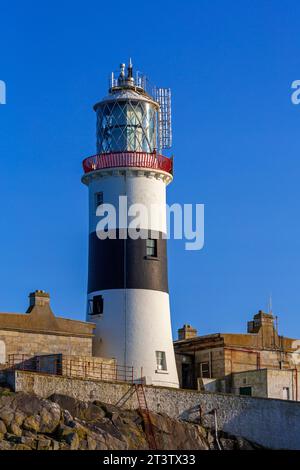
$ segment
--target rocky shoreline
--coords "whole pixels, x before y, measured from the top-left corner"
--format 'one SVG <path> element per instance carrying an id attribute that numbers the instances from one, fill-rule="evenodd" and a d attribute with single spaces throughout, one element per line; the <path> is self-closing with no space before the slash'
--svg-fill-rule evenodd
<path id="1" fill-rule="evenodd" d="M 12 392 L 8 389 L 2 388 L 0 392 L 0 450 L 147 450 L 149 447 L 145 431 L 146 421 L 145 416 L 137 411 L 124 410 L 98 401 L 87 403 L 67 396 L 54 394 L 47 399 L 43 399 L 33 394 L 19 393 Z M 214 433 L 200 425 L 170 418 L 166 415 L 161 413 L 151 413 L 157 448 L 161 450 L 211 450 L 218 449 Z M 221 446 L 224 450 L 252 450 L 260 448 L 240 437 L 229 436 L 221 432 L 219 438 Z"/>

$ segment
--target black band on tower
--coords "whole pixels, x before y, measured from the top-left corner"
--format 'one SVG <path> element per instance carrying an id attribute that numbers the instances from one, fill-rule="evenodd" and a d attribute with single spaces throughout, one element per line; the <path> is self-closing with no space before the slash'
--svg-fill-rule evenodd
<path id="1" fill-rule="evenodd" d="M 149 256 L 149 243 L 144 236 L 136 240 L 129 238 L 125 240 L 118 237 L 119 232 L 117 229 L 116 239 L 109 238 L 102 240 L 98 238 L 96 232 L 91 233 L 89 239 L 89 268 L 88 293 L 102 290 L 113 289 L 150 289 L 164 292 L 168 292 L 167 259 L 167 252 L 166 239 L 163 239 L 163 234 L 159 232 L 153 233 L 148 237 L 155 241 L 154 252 L 154 256 Z"/>

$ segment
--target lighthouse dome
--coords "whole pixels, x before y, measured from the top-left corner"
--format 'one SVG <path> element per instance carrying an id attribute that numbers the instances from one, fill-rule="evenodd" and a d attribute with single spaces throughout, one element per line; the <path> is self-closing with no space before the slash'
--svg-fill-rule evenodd
<path id="1" fill-rule="evenodd" d="M 121 71 L 118 80 L 112 80 L 112 85 L 109 91 L 109 95 L 95 105 L 94 109 L 97 115 L 97 153 L 138 152 L 153 153 L 157 147 L 157 116 L 160 106 L 142 87 L 137 85 L 132 75 L 132 64 L 130 63 L 127 76 L 125 76 L 124 68 L 124 64 L 121 64 Z"/>
<path id="2" fill-rule="evenodd" d="M 125 100 L 134 100 L 143 101 L 151 103 L 154 107 L 159 108 L 159 104 L 150 97 L 151 96 L 145 93 L 142 93 L 138 90 L 121 88 L 121 89 L 114 91 L 113 91 L 94 106 L 94 110 L 96 111 L 99 106 L 103 105 L 103 103 L 111 102 L 116 100 L 120 101 Z"/>

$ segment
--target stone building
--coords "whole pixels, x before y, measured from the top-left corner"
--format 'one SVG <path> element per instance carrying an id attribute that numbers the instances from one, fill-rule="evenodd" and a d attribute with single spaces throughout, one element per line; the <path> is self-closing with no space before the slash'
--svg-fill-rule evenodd
<path id="1" fill-rule="evenodd" d="M 23 356 L 31 356 L 49 354 L 61 354 L 71 356 L 92 356 L 92 342 L 95 325 L 90 323 L 72 320 L 55 316 L 50 307 L 50 296 L 43 291 L 37 290 L 29 295 L 30 302 L 26 314 L 14 313 L 0 313 L 0 363 L 6 363 L 10 355 Z"/>
<path id="2" fill-rule="evenodd" d="M 231 393 L 238 395 L 249 395 L 264 398 L 275 398 L 280 399 L 300 401 L 300 398 L 298 392 L 298 372 L 297 368 L 289 369 L 266 369 L 252 370 L 231 374 Z"/>
<path id="3" fill-rule="evenodd" d="M 272 314 L 259 311 L 248 324 L 247 334 L 229 334 L 219 333 L 202 336 L 197 336 L 197 331 L 189 325 L 184 325 L 178 332 L 178 340 L 174 342 L 174 346 L 180 383 L 181 388 L 203 388 L 207 390 L 259 396 L 299 400 L 299 387 L 300 341 L 279 335 L 275 324 L 275 319 Z"/>

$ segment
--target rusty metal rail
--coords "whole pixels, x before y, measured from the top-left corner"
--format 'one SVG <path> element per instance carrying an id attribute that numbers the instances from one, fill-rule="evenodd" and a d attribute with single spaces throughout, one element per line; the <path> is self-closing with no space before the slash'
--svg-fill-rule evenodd
<path id="1" fill-rule="evenodd" d="M 113 381 L 134 383 L 134 368 L 130 366 L 117 365 L 113 360 L 109 363 L 101 361 L 100 358 L 86 357 L 67 356 L 60 354 L 31 356 L 23 354 L 12 354 L 8 356 L 8 367 L 13 370 L 21 370 L 47 374 L 52 375 L 58 375 L 67 377 L 99 380 L 106 381 Z"/>
<path id="2" fill-rule="evenodd" d="M 136 393 L 138 405 L 138 409 L 143 420 L 146 437 L 150 450 L 157 450 L 158 448 L 155 433 L 155 428 L 153 424 L 150 412 L 148 407 L 142 376 L 141 378 L 141 382 L 133 384 L 118 401 L 115 405 L 116 406 L 121 408 L 125 406 L 129 399 Z"/>

